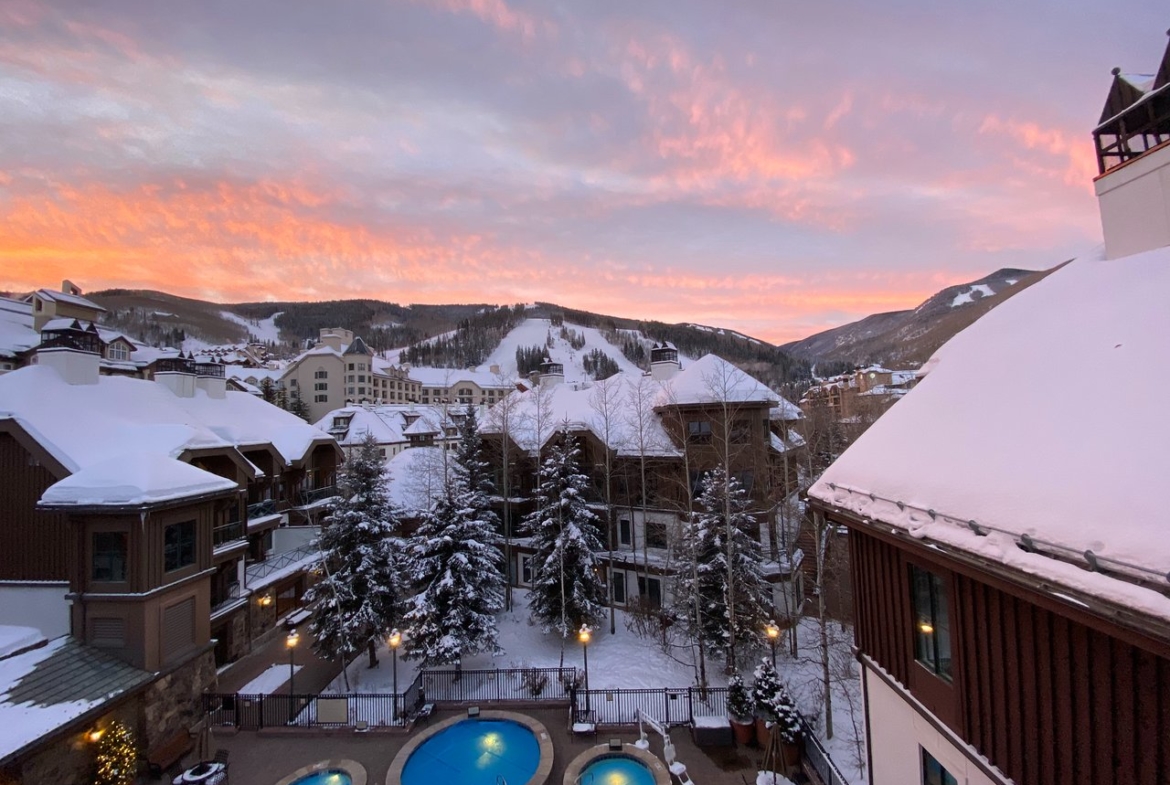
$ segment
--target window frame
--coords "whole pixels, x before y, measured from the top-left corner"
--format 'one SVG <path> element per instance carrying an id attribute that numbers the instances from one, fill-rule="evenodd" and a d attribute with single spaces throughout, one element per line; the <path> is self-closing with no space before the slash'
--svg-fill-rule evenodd
<path id="1" fill-rule="evenodd" d="M 911 610 L 913 615 L 912 646 L 914 661 L 934 676 L 948 684 L 954 684 L 954 646 L 950 602 L 951 594 L 949 577 L 913 563 L 909 566 L 909 583 Z"/>
<path id="2" fill-rule="evenodd" d="M 90 581 L 94 583 L 126 583 L 129 578 L 129 533 L 124 531 L 95 531 L 91 533 Z M 121 577 L 99 577 L 97 567 L 99 553 L 107 554 L 111 551 L 107 549 L 99 550 L 98 537 L 113 537 L 121 540 L 121 557 L 122 565 Z"/>
<path id="3" fill-rule="evenodd" d="M 198 559 L 197 539 L 198 531 L 197 522 L 193 519 L 168 524 L 163 528 L 163 573 L 170 573 L 178 571 L 196 564 Z M 176 532 L 176 542 L 168 542 L 172 531 Z M 176 563 L 172 564 L 172 551 Z"/>
<path id="4" fill-rule="evenodd" d="M 920 747 L 921 781 L 922 785 L 958 785 L 958 779 L 952 774 L 928 751 L 924 747 Z M 937 772 L 931 770 L 933 766 Z"/>

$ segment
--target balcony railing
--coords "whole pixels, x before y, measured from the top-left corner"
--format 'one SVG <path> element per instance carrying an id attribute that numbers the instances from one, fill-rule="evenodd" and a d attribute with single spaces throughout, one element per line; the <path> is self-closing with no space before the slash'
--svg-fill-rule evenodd
<path id="1" fill-rule="evenodd" d="M 299 491 L 298 496 L 299 502 L 301 506 L 305 506 L 313 504 L 336 495 L 336 491 L 335 486 L 331 485 L 312 489 Z"/>
<path id="2" fill-rule="evenodd" d="M 275 500 L 271 499 L 247 505 L 247 512 L 249 520 L 271 515 L 276 514 L 277 510 Z"/>
<path id="3" fill-rule="evenodd" d="M 242 540 L 244 537 L 244 527 L 242 522 L 238 520 L 213 528 L 213 546 L 216 547 L 235 540 Z"/>

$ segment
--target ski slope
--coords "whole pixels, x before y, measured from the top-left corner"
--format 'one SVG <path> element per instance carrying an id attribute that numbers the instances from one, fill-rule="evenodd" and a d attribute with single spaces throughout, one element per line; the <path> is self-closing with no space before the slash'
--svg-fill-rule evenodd
<path id="1" fill-rule="evenodd" d="M 563 364 L 566 382 L 580 382 L 589 378 L 584 370 L 584 358 L 594 349 L 601 350 L 617 363 L 621 371 L 636 374 L 641 373 L 640 369 L 623 355 L 620 348 L 611 344 L 597 329 L 564 322 L 565 326 L 582 335 L 586 341 L 584 347 L 578 350 L 573 348 L 568 341 L 560 337 L 560 327 L 553 327 L 549 319 L 529 318 L 509 332 L 487 359 L 485 366 L 498 365 L 501 373 L 509 378 L 517 375 L 516 353 L 517 347 L 545 346 L 549 335 L 553 336 L 553 345 L 546 350 L 551 361 Z"/>

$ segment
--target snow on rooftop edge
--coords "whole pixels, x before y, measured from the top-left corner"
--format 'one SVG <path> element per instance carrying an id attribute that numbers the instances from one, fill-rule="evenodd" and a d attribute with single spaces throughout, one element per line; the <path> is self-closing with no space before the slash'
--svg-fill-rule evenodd
<path id="1" fill-rule="evenodd" d="M 229 491 L 238 487 L 236 482 L 210 473 L 166 455 L 136 452 L 121 455 L 90 465 L 50 486 L 41 497 L 41 503 L 56 505 L 141 505 L 173 500 L 210 493 Z"/>
<path id="2" fill-rule="evenodd" d="M 930 375 L 878 421 L 826 471 L 809 493 L 822 501 L 904 528 L 912 528 L 914 510 L 874 504 L 867 493 L 1065 546 L 1075 552 L 1087 551 L 1163 575 L 1170 571 L 1170 542 L 1163 488 L 1170 469 L 1170 421 L 1160 392 L 1170 380 L 1170 312 L 1164 297 L 1170 289 L 1170 247 L 1118 259 L 1080 258 L 994 309 L 946 343 L 929 361 Z M 955 545 L 978 553 L 978 538 L 970 531 Z M 1058 562 L 1047 559 L 1054 581 Z"/>

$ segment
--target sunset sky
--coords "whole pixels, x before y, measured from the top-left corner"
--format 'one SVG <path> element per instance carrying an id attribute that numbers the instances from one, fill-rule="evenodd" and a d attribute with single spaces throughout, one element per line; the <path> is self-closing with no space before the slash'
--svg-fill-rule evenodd
<path id="1" fill-rule="evenodd" d="M 371 297 L 404 303 L 548 301 L 623 316 L 716 324 L 781 343 L 876 312 L 911 307 L 937 289 L 1009 266 L 1043 269 L 1100 243 L 1090 131 L 1099 116 L 1115 64 L 1130 73 L 1156 70 L 1170 18 L 1148 0 L 769 2 L 466 0 L 222 0 L 46 3 L 0 0 L 0 289 L 24 291 L 70 278 L 88 291 L 111 287 L 151 288 L 218 301 Z"/>

